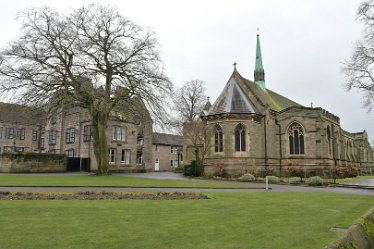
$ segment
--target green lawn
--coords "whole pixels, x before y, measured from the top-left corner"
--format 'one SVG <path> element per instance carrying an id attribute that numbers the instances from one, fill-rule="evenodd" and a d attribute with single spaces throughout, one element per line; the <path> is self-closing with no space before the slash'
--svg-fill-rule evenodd
<path id="1" fill-rule="evenodd" d="M 185 187 L 196 188 L 251 188 L 248 186 L 232 183 L 210 182 L 200 182 L 177 180 L 163 180 L 140 178 L 134 178 L 122 176 L 56 176 L 46 176 L 24 175 L 0 175 L 0 186 L 97 186 L 101 187 L 105 186 L 112 187 L 180 187 L 187 188 Z"/>
<path id="2" fill-rule="evenodd" d="M 374 205 L 374 197 L 368 196 L 322 193 L 279 193 L 264 192 L 260 193 L 220 193 L 208 194 L 213 199 L 203 200 L 154 201 L 145 200 L 105 201 L 0 201 L 0 231 L 1 239 L 0 248 L 8 249 L 29 248 L 104 248 L 109 249 L 114 248 L 165 249 L 169 248 L 184 249 L 217 249 L 233 248 L 258 249 L 311 249 L 322 248 L 341 234 L 328 231 L 332 227 L 348 227 Z"/>

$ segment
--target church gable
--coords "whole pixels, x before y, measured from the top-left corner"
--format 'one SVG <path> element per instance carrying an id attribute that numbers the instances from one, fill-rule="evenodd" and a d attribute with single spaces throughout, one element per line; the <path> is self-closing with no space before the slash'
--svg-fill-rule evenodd
<path id="1" fill-rule="evenodd" d="M 229 81 L 220 95 L 209 111 L 209 115 L 225 113 L 255 113 L 255 109 L 253 105 L 250 101 L 247 96 L 239 85 L 234 77 L 231 77 Z"/>

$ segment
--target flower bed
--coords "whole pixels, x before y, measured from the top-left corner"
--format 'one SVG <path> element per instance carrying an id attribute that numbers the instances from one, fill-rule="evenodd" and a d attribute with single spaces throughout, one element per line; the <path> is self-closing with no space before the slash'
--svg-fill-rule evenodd
<path id="1" fill-rule="evenodd" d="M 0 200 L 125 200 L 129 199 L 140 200 L 189 200 L 206 199 L 210 199 L 205 195 L 200 193 L 182 192 L 168 192 L 146 193 L 113 192 L 101 191 L 84 191 L 73 193 L 56 193 L 34 192 L 18 192 L 14 193 L 6 191 L 0 191 Z"/>

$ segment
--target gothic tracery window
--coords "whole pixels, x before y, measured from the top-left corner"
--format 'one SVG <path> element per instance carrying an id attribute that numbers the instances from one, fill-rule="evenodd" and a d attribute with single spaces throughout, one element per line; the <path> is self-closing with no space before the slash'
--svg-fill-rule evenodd
<path id="1" fill-rule="evenodd" d="M 327 132 L 328 148 L 328 154 L 331 155 L 332 155 L 332 137 L 331 135 L 330 126 L 327 126 Z"/>
<path id="2" fill-rule="evenodd" d="M 293 123 L 289 128 L 288 132 L 289 140 L 289 146 L 290 154 L 294 155 L 303 154 L 304 154 L 304 133 L 302 128 L 300 124 L 296 123 Z"/>
<path id="3" fill-rule="evenodd" d="M 246 149 L 246 133 L 245 128 L 243 124 L 238 124 L 235 129 L 235 151 L 245 151 Z"/>
<path id="4" fill-rule="evenodd" d="M 223 135 L 222 128 L 218 125 L 216 125 L 215 128 L 215 152 L 223 152 Z"/>

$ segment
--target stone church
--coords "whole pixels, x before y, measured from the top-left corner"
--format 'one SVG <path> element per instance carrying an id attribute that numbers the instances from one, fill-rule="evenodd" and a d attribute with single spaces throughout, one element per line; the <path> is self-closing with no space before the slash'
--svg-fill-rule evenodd
<path id="1" fill-rule="evenodd" d="M 204 162 L 205 173 L 214 172 L 215 167 L 222 165 L 226 173 L 238 175 L 248 172 L 261 171 L 269 171 L 275 174 L 283 174 L 292 167 L 301 167 L 306 171 L 319 175 L 325 175 L 336 167 L 350 166 L 360 170 L 373 170 L 373 155 L 366 131 L 354 133 L 346 131 L 341 127 L 339 118 L 321 107 L 307 107 L 297 103 L 267 88 L 265 82 L 265 73 L 262 60 L 259 35 L 257 35 L 256 55 L 254 75 L 254 82 L 241 76 L 234 63 L 234 70 L 222 92 L 212 105 L 208 102 L 201 116 L 201 120 L 205 126 L 207 134 L 206 151 Z"/>

